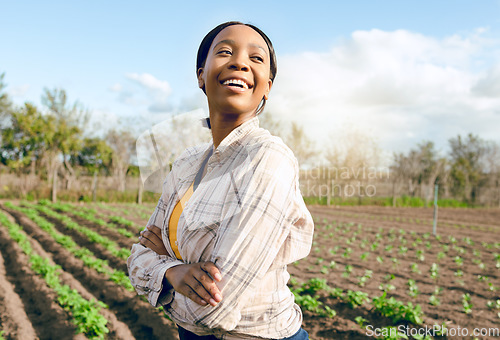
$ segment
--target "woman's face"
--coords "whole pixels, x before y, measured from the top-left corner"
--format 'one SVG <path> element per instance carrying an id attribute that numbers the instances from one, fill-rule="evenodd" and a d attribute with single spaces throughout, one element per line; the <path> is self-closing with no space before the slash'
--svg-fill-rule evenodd
<path id="1" fill-rule="evenodd" d="M 224 28 L 215 38 L 208 53 L 204 68 L 198 70 L 198 77 L 200 89 L 204 86 L 210 109 L 225 113 L 233 113 L 237 114 L 255 112 L 262 99 L 267 98 L 272 85 L 270 78 L 270 59 L 269 50 L 265 41 L 258 32 L 245 25 L 235 25 Z"/>

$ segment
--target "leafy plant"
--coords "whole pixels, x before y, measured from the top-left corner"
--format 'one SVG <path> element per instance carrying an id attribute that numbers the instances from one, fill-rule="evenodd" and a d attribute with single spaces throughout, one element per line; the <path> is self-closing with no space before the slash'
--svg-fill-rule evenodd
<path id="1" fill-rule="evenodd" d="M 419 268 L 417 263 L 412 263 L 410 266 L 412 272 L 415 273 L 421 274 L 421 272 Z"/>
<path id="2" fill-rule="evenodd" d="M 364 303 L 369 301 L 368 296 L 368 294 L 360 291 L 356 291 L 348 290 L 345 294 L 345 301 L 353 308 L 355 308 L 364 304 Z"/>
<path id="3" fill-rule="evenodd" d="M 342 275 L 345 278 L 349 277 L 352 272 L 353 268 L 352 265 L 346 265 L 344 269 L 344 271 Z"/>
<path id="4" fill-rule="evenodd" d="M 356 318 L 355 316 L 355 320 L 358 325 L 362 328 L 363 328 L 365 323 L 369 321 L 361 316 L 357 316 Z"/>
<path id="5" fill-rule="evenodd" d="M 462 304 L 464 313 L 468 314 L 472 313 L 472 307 L 471 298 L 469 293 L 466 293 L 462 295 Z"/>
<path id="6" fill-rule="evenodd" d="M 430 275 L 432 279 L 436 279 L 438 278 L 439 268 L 437 264 L 435 263 L 433 263 L 430 268 Z"/>
<path id="7" fill-rule="evenodd" d="M 407 284 L 409 287 L 409 296 L 413 298 L 417 297 L 419 293 L 418 287 L 417 286 L 415 280 L 409 279 Z"/>

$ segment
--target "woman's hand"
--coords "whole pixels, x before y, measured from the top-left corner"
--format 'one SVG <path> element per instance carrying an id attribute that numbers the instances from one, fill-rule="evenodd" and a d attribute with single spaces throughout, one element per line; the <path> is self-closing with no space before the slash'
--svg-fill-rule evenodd
<path id="1" fill-rule="evenodd" d="M 140 244 L 154 251 L 160 255 L 168 255 L 167 251 L 162 239 L 161 229 L 153 225 L 148 225 L 145 231 L 141 231 L 139 239 Z"/>
<path id="2" fill-rule="evenodd" d="M 214 306 L 223 299 L 220 291 L 212 278 L 218 281 L 222 279 L 219 269 L 211 262 L 200 262 L 198 263 L 180 265 L 170 268 L 166 271 L 165 276 L 173 287 L 175 291 L 181 293 L 195 302 L 203 306 L 207 305 L 209 303 Z"/>

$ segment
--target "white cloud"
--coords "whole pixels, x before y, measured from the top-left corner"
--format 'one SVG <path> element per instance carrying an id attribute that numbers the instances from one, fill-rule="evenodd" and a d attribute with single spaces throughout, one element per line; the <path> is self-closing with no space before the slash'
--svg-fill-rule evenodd
<path id="1" fill-rule="evenodd" d="M 159 94 L 163 96 L 168 96 L 171 92 L 170 86 L 167 81 L 162 81 L 156 78 L 152 75 L 147 73 L 140 74 L 134 73 L 130 73 L 125 76 L 129 79 L 134 81 L 148 90 L 156 94 Z"/>
<path id="2" fill-rule="evenodd" d="M 278 75 L 267 105 L 267 111 L 281 119 L 291 119 L 301 122 L 308 133 L 319 142 L 326 142 L 328 135 L 338 134 L 346 124 L 353 124 L 367 133 L 378 137 L 382 148 L 392 151 L 405 151 L 424 140 L 434 140 L 439 148 L 446 149 L 448 138 L 471 132 L 479 135 L 483 138 L 499 140 L 498 129 L 500 125 L 500 65 L 487 65 L 491 52 L 500 50 L 500 42 L 485 39 L 480 35 L 485 31 L 480 29 L 469 36 L 454 35 L 450 37 L 439 39 L 403 30 L 388 32 L 374 29 L 370 31 L 357 31 L 326 53 L 307 52 L 293 55 L 281 56 L 278 61 Z"/>
<path id="3" fill-rule="evenodd" d="M 124 76 L 135 86 L 126 83 L 125 86 L 120 83 L 116 83 L 108 88 L 110 91 L 118 93 L 118 100 L 126 105 L 138 107 L 145 107 L 150 112 L 154 113 L 171 111 L 172 107 L 170 100 L 171 88 L 167 81 L 160 80 L 148 73 L 139 74 L 135 73 L 129 73 Z"/>
<path id="4" fill-rule="evenodd" d="M 109 87 L 109 90 L 113 92 L 121 92 L 123 88 L 123 86 L 119 83 L 115 83 L 115 84 Z"/>
<path id="5" fill-rule="evenodd" d="M 14 87 L 9 90 L 10 95 L 14 97 L 22 97 L 27 93 L 31 86 L 29 84 L 25 84 L 23 85 Z"/>

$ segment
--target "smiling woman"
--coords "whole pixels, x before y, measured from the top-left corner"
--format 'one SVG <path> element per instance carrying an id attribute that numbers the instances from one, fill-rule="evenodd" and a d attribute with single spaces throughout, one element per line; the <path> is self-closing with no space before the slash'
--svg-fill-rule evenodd
<path id="1" fill-rule="evenodd" d="M 174 163 L 164 182 L 162 195 L 154 212 L 128 260 L 130 280 L 139 294 L 146 295 L 153 306 L 163 306 L 165 312 L 179 327 L 180 339 L 308 339 L 308 333 L 301 328 L 302 313 L 287 285 L 289 277 L 286 265 L 308 255 L 312 243 L 314 224 L 300 192 L 298 180 L 298 163 L 292 152 L 281 140 L 260 127 L 258 117 L 268 98 L 276 73 L 276 60 L 274 50 L 268 37 L 255 26 L 234 22 L 218 25 L 204 38 L 198 51 L 197 72 L 199 86 L 207 96 L 212 136 L 212 142 L 186 149 Z"/>

